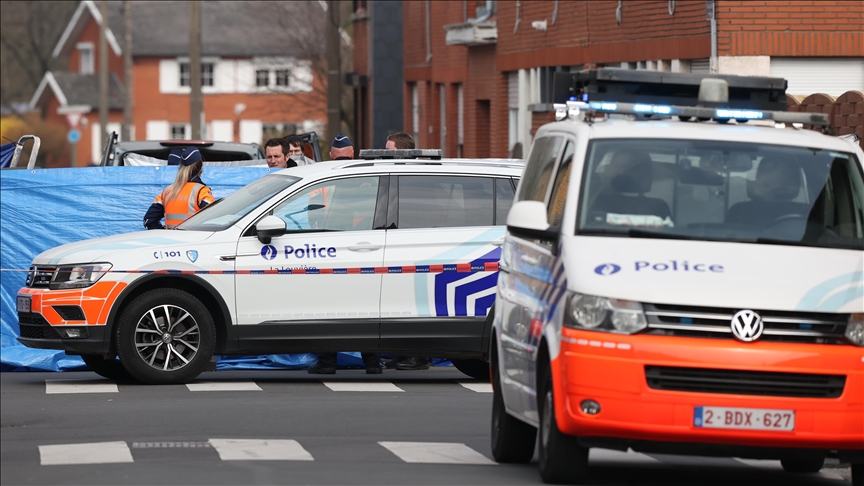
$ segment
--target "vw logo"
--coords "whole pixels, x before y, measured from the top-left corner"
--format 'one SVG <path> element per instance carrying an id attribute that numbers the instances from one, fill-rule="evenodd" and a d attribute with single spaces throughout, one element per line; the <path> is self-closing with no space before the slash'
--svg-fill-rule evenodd
<path id="1" fill-rule="evenodd" d="M 269 260 L 274 260 L 277 255 L 277 249 L 272 245 L 264 245 L 261 250 L 261 255 L 264 259 Z"/>
<path id="2" fill-rule="evenodd" d="M 599 275 L 606 276 L 614 274 L 620 271 L 621 267 L 618 265 L 610 263 L 606 263 L 598 266 L 594 269 L 594 272 Z"/>
<path id="3" fill-rule="evenodd" d="M 752 342 L 757 340 L 763 334 L 764 326 L 760 315 L 751 310 L 741 310 L 732 316 L 731 325 L 731 329 L 734 336 L 741 341 L 746 342 Z"/>

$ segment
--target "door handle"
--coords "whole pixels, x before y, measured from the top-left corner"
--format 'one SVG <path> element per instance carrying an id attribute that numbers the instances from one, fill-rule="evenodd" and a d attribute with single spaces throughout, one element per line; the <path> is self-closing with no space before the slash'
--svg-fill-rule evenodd
<path id="1" fill-rule="evenodd" d="M 494 240 L 490 243 L 494 246 L 498 246 L 498 247 L 502 246 L 506 238 L 502 237 L 501 238 Z"/>
<path id="2" fill-rule="evenodd" d="M 350 245 L 347 247 L 349 251 L 365 252 L 379 250 L 383 245 L 376 245 L 369 242 L 359 242 L 354 245 Z"/>

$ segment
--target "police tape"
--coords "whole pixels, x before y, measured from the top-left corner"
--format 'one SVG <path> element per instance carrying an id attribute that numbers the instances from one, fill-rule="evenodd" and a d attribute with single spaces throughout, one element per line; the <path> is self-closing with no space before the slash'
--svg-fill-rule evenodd
<path id="1" fill-rule="evenodd" d="M 459 273 L 498 272 L 499 268 L 499 262 L 485 262 L 481 264 L 466 263 L 405 266 L 361 267 L 343 268 L 292 268 L 249 270 L 175 270 L 171 269 L 161 270 L 91 270 L 92 273 L 158 274 L 177 275 L 257 275 L 286 274 L 293 275 L 297 274 L 314 275 L 322 274 L 345 275 L 368 274 L 414 274 L 427 273 L 431 274 L 452 272 Z M 13 272 L 30 273 L 33 269 L 0 269 L 0 272 Z M 53 269 L 39 269 L 40 273 L 46 274 L 57 272 Z"/>

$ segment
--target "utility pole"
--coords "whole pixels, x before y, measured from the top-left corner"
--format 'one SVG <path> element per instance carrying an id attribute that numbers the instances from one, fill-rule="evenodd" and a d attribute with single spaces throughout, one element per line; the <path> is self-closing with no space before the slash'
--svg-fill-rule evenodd
<path id="1" fill-rule="evenodd" d="M 201 115 L 203 107 L 203 102 L 201 90 L 202 79 L 201 70 L 201 15 L 200 11 L 201 5 L 199 1 L 195 0 L 190 0 L 190 24 L 189 28 L 190 34 L 189 48 L 190 56 L 190 85 L 191 89 L 190 100 L 190 111 L 191 139 L 196 140 L 201 140 Z"/>
<path id="2" fill-rule="evenodd" d="M 108 139 L 107 134 L 109 102 L 108 65 L 108 52 L 106 32 L 108 19 L 107 10 L 107 0 L 100 0 L 100 12 L 102 19 L 100 26 L 99 53 L 99 79 L 100 99 L 99 103 L 100 135 L 100 145 L 104 146 Z"/>
<path id="3" fill-rule="evenodd" d="M 126 90 L 126 94 L 124 106 L 124 121 L 122 129 L 122 141 L 131 141 L 132 123 L 133 92 L 132 67 L 132 19 L 131 10 L 132 2 L 129 0 L 124 0 L 125 41 L 124 64 L 124 79 Z"/>
<path id="4" fill-rule="evenodd" d="M 340 77 L 341 65 L 340 47 L 341 37 L 339 32 L 340 22 L 340 2 L 333 0 L 329 0 L 327 11 L 328 15 L 327 32 L 327 98 L 328 110 L 327 141 L 328 145 L 341 130 L 341 81 Z"/>

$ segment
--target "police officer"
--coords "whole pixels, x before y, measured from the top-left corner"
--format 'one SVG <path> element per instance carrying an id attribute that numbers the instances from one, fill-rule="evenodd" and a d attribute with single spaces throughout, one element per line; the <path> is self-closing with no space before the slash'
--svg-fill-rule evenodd
<path id="1" fill-rule="evenodd" d="M 180 164 L 173 184 L 162 191 L 155 199 L 145 214 L 143 224 L 148 229 L 163 229 L 160 219 L 165 218 L 166 228 L 172 229 L 203 208 L 214 201 L 210 188 L 203 183 L 200 177 L 203 169 L 203 158 L 198 148 L 188 147 L 182 150 L 174 149 L 169 156 L 169 165 Z"/>
<path id="2" fill-rule="evenodd" d="M 354 148 L 349 138 L 340 132 L 335 138 L 331 145 L 330 156 L 331 160 L 346 160 L 353 159 L 354 153 Z M 336 371 L 337 353 L 322 353 L 317 355 L 318 360 L 316 364 L 309 367 L 306 371 L 311 374 L 335 374 Z M 382 373 L 382 368 L 380 362 L 380 355 L 376 353 L 361 353 L 367 374 L 378 374 Z"/>

